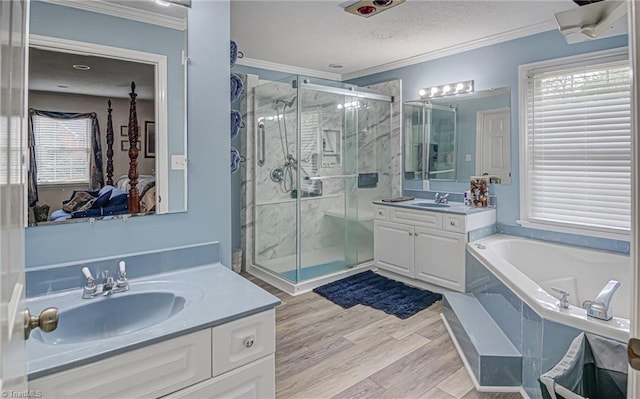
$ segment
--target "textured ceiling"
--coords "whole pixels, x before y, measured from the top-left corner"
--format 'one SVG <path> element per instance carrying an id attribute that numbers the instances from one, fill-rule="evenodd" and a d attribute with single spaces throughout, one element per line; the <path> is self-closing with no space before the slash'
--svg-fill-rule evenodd
<path id="1" fill-rule="evenodd" d="M 553 29 L 554 13 L 560 11 L 579 7 L 572 0 L 529 0 L 490 1 L 482 0 L 408 0 L 403 4 L 370 18 L 362 18 L 345 12 L 343 8 L 354 1 L 344 2 L 325 0 L 276 1 L 270 0 L 231 0 L 231 38 L 238 43 L 239 48 L 249 60 L 257 60 L 326 72 L 347 75 L 389 63 L 434 52 L 528 27 L 535 32 L 535 26 L 546 24 L 546 30 Z M 343 69 L 332 69 L 328 65 L 334 63 L 343 64 Z"/>
<path id="2" fill-rule="evenodd" d="M 30 48 L 29 55 L 29 90 L 80 94 L 116 98 L 128 98 L 132 81 L 136 82 L 136 91 L 139 99 L 154 99 L 154 80 L 155 73 L 153 65 L 92 56 L 88 56 Z M 86 71 L 74 69 L 73 64 L 87 65 L 92 68 Z"/>

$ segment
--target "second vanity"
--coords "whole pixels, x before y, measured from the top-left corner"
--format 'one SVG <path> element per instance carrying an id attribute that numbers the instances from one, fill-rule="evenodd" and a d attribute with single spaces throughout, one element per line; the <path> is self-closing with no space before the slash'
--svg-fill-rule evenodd
<path id="1" fill-rule="evenodd" d="M 375 211 L 374 230 L 374 262 L 377 267 L 399 275 L 456 291 L 465 292 L 465 247 L 468 241 L 468 232 L 496 224 L 496 208 L 470 208 L 461 203 L 436 204 L 434 200 L 416 199 L 409 201 L 391 203 L 379 201 L 374 202 Z"/>
<path id="2" fill-rule="evenodd" d="M 215 263 L 131 279 L 129 291 L 82 300 L 82 289 L 67 290 L 26 300 L 28 306 L 35 315 L 49 305 L 60 309 L 58 329 L 46 334 L 34 329 L 26 345 L 28 365 L 29 388 L 48 398 L 107 398 L 134 397 L 138 398 L 225 397 L 275 397 L 275 307 L 280 303 L 278 299 L 218 263 Z M 92 316 L 92 312 L 98 312 L 99 317 Z"/>

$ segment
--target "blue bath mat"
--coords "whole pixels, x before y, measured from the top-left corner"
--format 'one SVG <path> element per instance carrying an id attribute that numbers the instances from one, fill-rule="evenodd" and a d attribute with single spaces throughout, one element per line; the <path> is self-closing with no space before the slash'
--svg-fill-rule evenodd
<path id="1" fill-rule="evenodd" d="M 316 288 L 312 290 L 344 308 L 349 308 L 358 304 L 363 304 L 396 316 L 400 318 L 405 319 L 430 306 L 437 301 L 442 300 L 442 295 L 437 293 L 408 286 L 404 284 L 379 275 L 371 271 L 367 271 Z"/>

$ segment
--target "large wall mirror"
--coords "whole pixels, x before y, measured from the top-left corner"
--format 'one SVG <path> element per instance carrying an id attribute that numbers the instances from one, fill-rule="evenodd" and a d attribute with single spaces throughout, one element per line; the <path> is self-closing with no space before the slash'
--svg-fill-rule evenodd
<path id="1" fill-rule="evenodd" d="M 29 226 L 120 218 L 134 215 L 152 215 L 186 211 L 186 72 L 187 8 L 178 5 L 148 1 L 130 2 L 49 0 L 31 2 L 30 19 L 28 91 L 29 124 L 28 143 L 30 158 L 29 195 Z M 133 189 L 129 177 L 133 174 L 138 176 Z M 136 140 L 137 158 L 129 146 Z M 136 129 L 138 140 L 133 139 Z"/>
<path id="2" fill-rule="evenodd" d="M 404 150 L 404 178 L 410 180 L 438 180 L 468 182 L 470 176 L 487 174 L 497 178 L 493 180 L 507 185 L 511 181 L 510 165 L 510 91 L 507 87 L 477 91 L 473 93 L 426 100 L 416 100 L 406 101 L 403 108 Z"/>

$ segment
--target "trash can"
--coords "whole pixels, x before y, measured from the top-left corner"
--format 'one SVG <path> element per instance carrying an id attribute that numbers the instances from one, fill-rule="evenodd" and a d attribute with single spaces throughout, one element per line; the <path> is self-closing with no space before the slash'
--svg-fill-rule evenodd
<path id="1" fill-rule="evenodd" d="M 547 372 L 540 376 L 539 381 L 544 399 L 625 399 L 627 390 L 627 357 L 626 344 L 596 335 L 581 332 L 573 341 L 569 349 L 559 363 Z"/>

